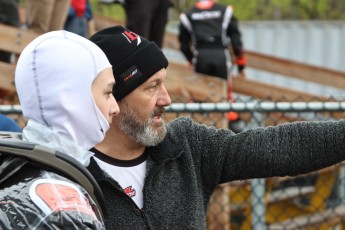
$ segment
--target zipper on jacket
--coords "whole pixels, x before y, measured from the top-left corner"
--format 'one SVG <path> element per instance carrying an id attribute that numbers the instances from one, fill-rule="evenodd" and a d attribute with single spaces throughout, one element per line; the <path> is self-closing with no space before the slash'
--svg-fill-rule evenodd
<path id="1" fill-rule="evenodd" d="M 146 209 L 147 191 L 149 189 L 151 182 L 152 184 L 153 179 L 158 172 L 164 167 L 164 165 L 175 160 L 176 160 L 176 158 L 180 157 L 183 151 L 180 152 L 180 153 L 175 156 L 176 157 L 166 159 L 160 163 L 160 164 L 155 167 L 155 163 L 152 164 L 154 164 L 151 168 L 151 169 L 147 174 L 145 178 L 143 190 L 143 210 L 141 210 L 143 219 L 144 219 L 148 228 L 148 229 L 152 229 L 144 211 Z"/>
<path id="2" fill-rule="evenodd" d="M 144 211 L 146 207 L 146 196 L 148 188 L 152 181 L 154 177 L 157 173 L 163 166 L 165 162 L 162 162 L 161 164 L 156 167 L 153 167 L 151 171 L 147 175 L 144 182 L 143 197 L 143 209 L 139 211 L 141 211 L 141 215 L 146 224 L 146 225 L 148 229 L 152 229 L 152 228 L 147 218 L 145 211 Z"/>
<path id="3" fill-rule="evenodd" d="M 142 209 L 141 212 L 141 216 L 144 221 L 145 221 L 147 229 L 152 229 L 152 227 L 151 227 L 149 222 L 144 211 Z"/>

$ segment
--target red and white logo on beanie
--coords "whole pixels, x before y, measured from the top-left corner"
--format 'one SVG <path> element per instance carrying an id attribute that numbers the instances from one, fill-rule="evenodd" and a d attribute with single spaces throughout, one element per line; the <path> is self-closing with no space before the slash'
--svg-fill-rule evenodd
<path id="1" fill-rule="evenodd" d="M 135 34 L 134 32 L 128 31 L 124 31 L 122 34 L 130 43 L 135 42 L 133 41 L 137 40 L 137 45 L 138 47 L 141 42 L 141 39 L 139 35 Z"/>

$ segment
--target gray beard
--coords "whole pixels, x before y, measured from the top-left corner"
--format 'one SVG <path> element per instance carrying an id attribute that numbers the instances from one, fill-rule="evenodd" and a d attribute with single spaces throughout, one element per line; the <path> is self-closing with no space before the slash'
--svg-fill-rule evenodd
<path id="1" fill-rule="evenodd" d="M 133 109 L 129 108 L 128 104 L 124 100 L 121 104 L 120 113 L 120 129 L 125 133 L 132 138 L 138 143 L 142 144 L 144 146 L 155 146 L 163 141 L 165 137 L 167 132 L 166 127 L 163 120 L 161 127 L 154 129 L 152 126 L 153 118 L 156 114 L 154 112 L 150 114 L 150 118 L 145 122 L 141 122 L 137 112 Z"/>

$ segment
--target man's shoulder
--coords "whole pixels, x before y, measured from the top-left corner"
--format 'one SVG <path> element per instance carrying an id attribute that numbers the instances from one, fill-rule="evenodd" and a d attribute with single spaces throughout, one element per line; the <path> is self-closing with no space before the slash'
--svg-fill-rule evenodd
<path id="1" fill-rule="evenodd" d="M 179 117 L 170 121 L 167 125 L 168 136 L 173 139 L 177 139 L 181 138 L 181 136 L 187 133 L 186 130 L 189 130 L 191 125 L 193 122 L 191 118 L 187 117 Z"/>
<path id="2" fill-rule="evenodd" d="M 168 127 L 174 126 L 173 127 L 182 125 L 183 124 L 190 124 L 194 121 L 189 117 L 179 117 L 177 118 L 176 118 L 172 120 L 168 123 Z"/>

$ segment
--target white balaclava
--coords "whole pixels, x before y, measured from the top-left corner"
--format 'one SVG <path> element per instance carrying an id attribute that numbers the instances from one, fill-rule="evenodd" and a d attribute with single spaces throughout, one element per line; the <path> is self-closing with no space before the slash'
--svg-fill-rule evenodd
<path id="1" fill-rule="evenodd" d="M 101 49 L 90 41 L 78 35 L 66 31 L 60 30 L 46 33 L 36 38 L 25 48 L 21 54 L 16 67 L 15 78 L 15 83 L 23 114 L 29 120 L 49 128 L 49 130 L 62 136 L 64 140 L 68 140 L 77 144 L 85 150 L 89 149 L 103 140 L 105 133 L 109 128 L 109 124 L 96 105 L 92 95 L 91 87 L 94 80 L 100 72 L 112 66 Z"/>

